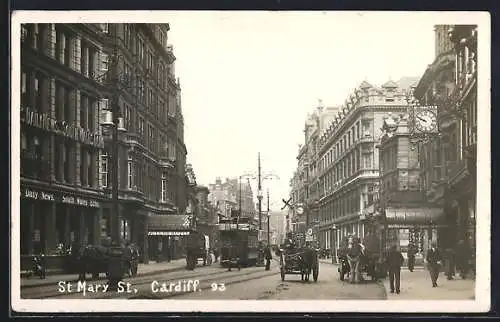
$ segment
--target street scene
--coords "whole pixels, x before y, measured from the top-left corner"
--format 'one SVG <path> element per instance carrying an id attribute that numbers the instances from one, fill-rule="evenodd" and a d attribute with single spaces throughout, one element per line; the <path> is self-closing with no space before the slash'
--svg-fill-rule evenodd
<path id="1" fill-rule="evenodd" d="M 19 285 L 21 299 L 237 300 L 476 300 L 476 282 L 478 183 L 478 125 L 482 107 L 478 99 L 478 26 L 474 24 L 443 24 L 439 20 L 387 15 L 388 20 L 377 17 L 312 15 L 307 18 L 296 15 L 234 13 L 190 18 L 170 14 L 164 23 L 32 23 L 19 23 L 20 63 L 16 70 L 20 96 L 13 102 L 19 124 L 18 133 L 20 194 L 17 212 L 11 213 L 17 241 L 12 247 L 19 261 L 10 278 Z"/>

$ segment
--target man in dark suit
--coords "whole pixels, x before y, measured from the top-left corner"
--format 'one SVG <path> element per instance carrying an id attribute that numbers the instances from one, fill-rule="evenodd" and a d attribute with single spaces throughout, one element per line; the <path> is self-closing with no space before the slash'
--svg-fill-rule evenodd
<path id="1" fill-rule="evenodd" d="M 437 280 L 439 276 L 441 257 L 441 255 L 437 247 L 436 243 L 432 243 L 432 244 L 431 248 L 427 251 L 426 259 L 428 268 L 430 274 L 432 285 L 432 287 L 437 287 Z"/>
<path id="2" fill-rule="evenodd" d="M 415 259 L 416 249 L 415 245 L 412 243 L 410 243 L 407 254 L 408 258 L 408 268 L 410 272 L 413 272 L 415 263 Z"/>
<path id="3" fill-rule="evenodd" d="M 398 251 L 396 245 L 392 245 L 387 257 L 386 261 L 388 266 L 390 283 L 390 293 L 394 293 L 395 290 L 398 295 L 400 292 L 400 277 L 401 267 L 404 262 L 404 258 L 400 251 Z"/>
<path id="4" fill-rule="evenodd" d="M 271 249 L 269 245 L 266 245 L 264 252 L 265 259 L 266 261 L 265 265 L 265 269 L 266 271 L 270 270 L 270 263 L 272 258 Z"/>

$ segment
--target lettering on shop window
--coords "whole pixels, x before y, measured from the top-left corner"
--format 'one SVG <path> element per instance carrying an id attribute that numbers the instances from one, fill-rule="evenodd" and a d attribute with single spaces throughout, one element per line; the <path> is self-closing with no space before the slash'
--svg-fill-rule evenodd
<path id="1" fill-rule="evenodd" d="M 73 204 L 75 204 L 75 198 L 70 196 L 63 196 L 62 199 L 62 203 Z"/>
<path id="2" fill-rule="evenodd" d="M 35 199 L 38 200 L 55 201 L 55 199 L 54 195 L 49 193 L 43 192 L 31 191 L 33 190 L 26 189 L 25 192 L 24 196 L 27 198 Z"/>
<path id="3" fill-rule="evenodd" d="M 71 196 L 64 196 L 57 195 L 57 199 L 55 194 L 45 192 L 35 191 L 28 189 L 24 189 L 23 197 L 37 200 L 50 201 L 55 201 L 67 204 L 77 205 L 81 206 L 99 208 L 100 204 L 98 201 L 85 199 L 83 198 Z"/>

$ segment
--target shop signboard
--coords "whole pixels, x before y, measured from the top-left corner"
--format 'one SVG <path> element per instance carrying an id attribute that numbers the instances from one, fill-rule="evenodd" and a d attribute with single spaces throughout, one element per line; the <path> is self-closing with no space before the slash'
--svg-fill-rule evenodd
<path id="1" fill-rule="evenodd" d="M 87 207 L 98 208 L 101 206 L 99 201 L 88 198 L 81 197 L 63 193 L 59 192 L 49 192 L 32 189 L 26 188 L 21 190 L 21 196 L 24 198 L 45 201 L 49 201 L 80 206 Z"/>

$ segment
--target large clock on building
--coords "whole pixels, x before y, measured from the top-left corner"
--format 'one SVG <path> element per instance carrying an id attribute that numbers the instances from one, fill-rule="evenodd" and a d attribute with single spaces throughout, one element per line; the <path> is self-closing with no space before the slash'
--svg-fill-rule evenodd
<path id="1" fill-rule="evenodd" d="M 429 133 L 435 132 L 437 129 L 437 118 L 435 112 L 431 110 L 427 109 L 415 113 L 415 125 L 416 129 L 420 131 L 420 132 Z"/>

